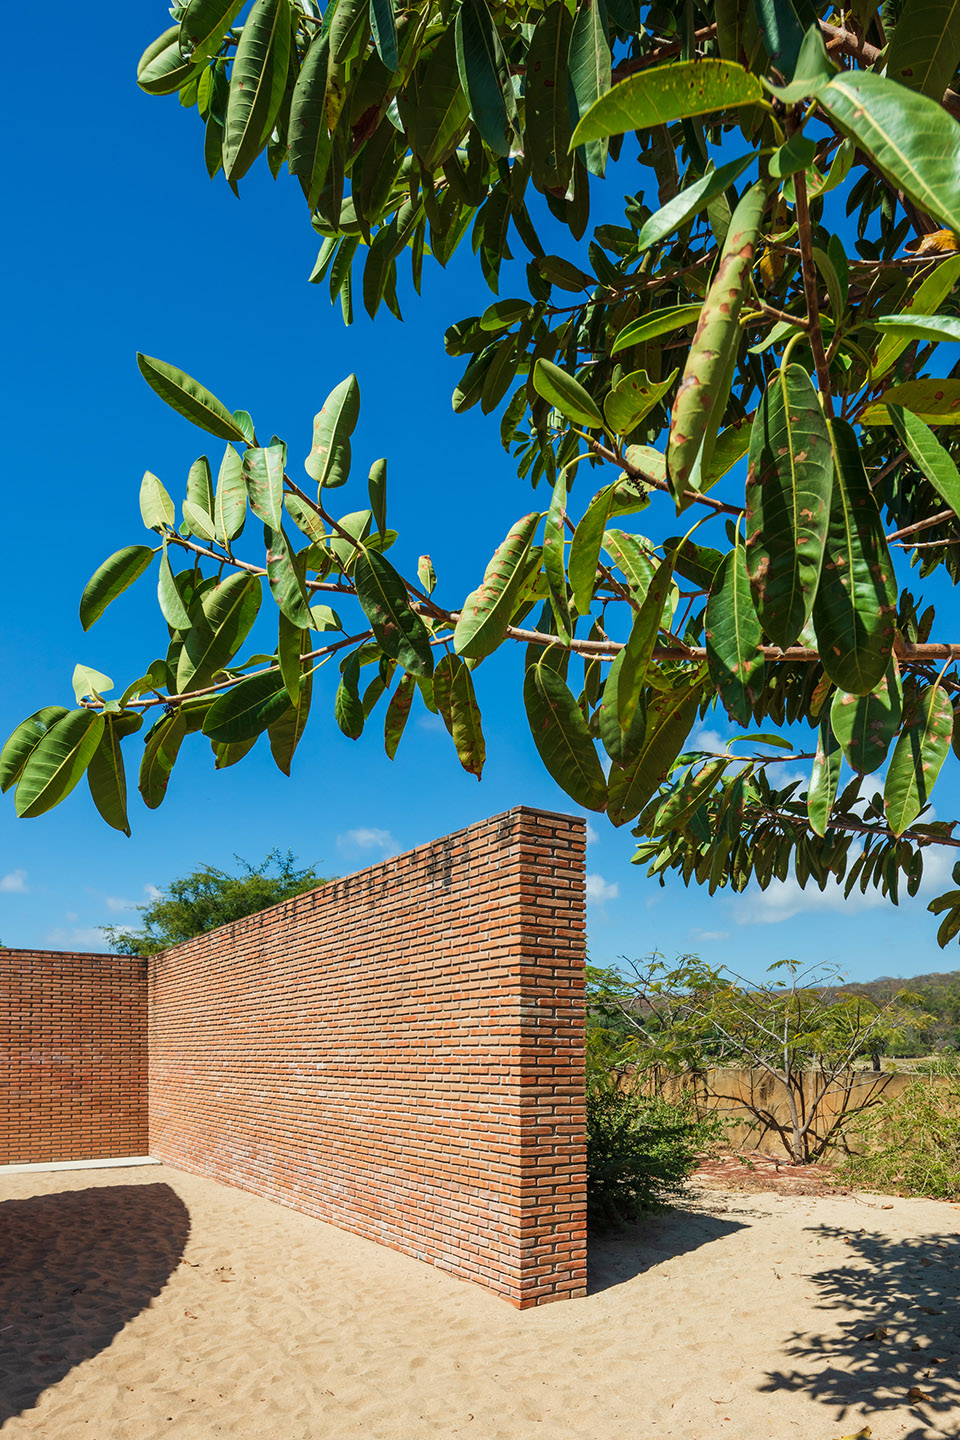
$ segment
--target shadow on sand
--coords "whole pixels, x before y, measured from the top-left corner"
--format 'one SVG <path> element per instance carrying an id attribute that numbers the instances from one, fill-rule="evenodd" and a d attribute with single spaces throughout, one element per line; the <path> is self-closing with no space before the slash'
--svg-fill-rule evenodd
<path id="1" fill-rule="evenodd" d="M 670 1208 L 663 1213 L 650 1215 L 636 1225 L 618 1231 L 590 1234 L 588 1245 L 588 1294 L 594 1294 L 629 1281 L 653 1267 L 744 1228 L 742 1223 L 693 1208 Z"/>
<path id="2" fill-rule="evenodd" d="M 785 1340 L 785 1354 L 803 1367 L 772 1372 L 762 1390 L 804 1392 L 822 1405 L 834 1407 L 838 1422 L 850 1417 L 849 1428 L 855 1432 L 874 1413 L 896 1409 L 901 1423 L 900 1440 L 933 1440 L 941 1436 L 956 1440 L 960 1410 L 960 1235 L 945 1232 L 899 1239 L 822 1225 L 812 1228 L 815 1237 L 844 1242 L 849 1257 L 843 1264 L 809 1277 L 819 1293 L 817 1304 L 829 1328 L 820 1334 L 795 1332 Z"/>
<path id="3" fill-rule="evenodd" d="M 63 1378 L 76 1365 L 100 1352 L 162 1289 L 180 1260 L 190 1231 L 189 1214 L 176 1193 L 165 1183 L 107 1186 L 48 1194 L 0 1203 L 0 1424 L 36 1403 L 43 1391 Z"/>

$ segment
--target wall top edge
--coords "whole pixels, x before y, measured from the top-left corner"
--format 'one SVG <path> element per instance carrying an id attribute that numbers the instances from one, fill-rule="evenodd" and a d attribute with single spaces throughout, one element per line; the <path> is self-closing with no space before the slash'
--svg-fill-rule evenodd
<path id="1" fill-rule="evenodd" d="M 52 950 L 30 947 L 0 946 L 0 963 L 6 955 L 20 957 L 30 957 L 41 959 L 61 960 L 72 958 L 87 960 L 100 960 L 144 962 L 147 957 L 107 952 L 97 952 L 78 949 L 68 950 Z"/>
<path id="2" fill-rule="evenodd" d="M 585 839 L 586 821 L 583 817 L 564 812 L 557 812 L 521 804 L 474 822 L 457 830 L 383 859 L 373 864 L 331 879 L 328 884 L 286 900 L 193 938 L 149 957 L 153 961 L 172 954 L 200 940 L 237 927 L 244 927 L 252 922 L 258 922 L 277 911 L 300 904 L 324 890 L 351 882 L 363 876 L 375 876 L 388 870 L 398 863 L 449 845 L 474 832 L 479 833 L 514 817 L 563 823 L 581 831 Z"/>

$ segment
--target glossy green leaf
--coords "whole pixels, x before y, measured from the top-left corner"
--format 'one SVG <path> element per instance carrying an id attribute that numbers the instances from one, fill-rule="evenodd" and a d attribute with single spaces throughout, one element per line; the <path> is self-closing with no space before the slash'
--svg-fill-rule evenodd
<path id="1" fill-rule="evenodd" d="M 538 751 L 547 771 L 560 787 L 578 804 L 589 810 L 603 811 L 606 803 L 606 783 L 598 755 L 577 702 L 560 675 L 541 660 L 529 666 L 525 674 L 523 695 L 528 721 Z"/>
<path id="2" fill-rule="evenodd" d="M 291 173 L 296 176 L 311 207 L 315 205 L 323 185 L 331 159 L 332 147 L 326 121 L 325 95 L 329 56 L 329 36 L 325 29 L 313 39 L 306 53 L 294 87 L 289 120 L 289 152 L 288 161 Z M 311 276 L 311 280 L 322 278 L 322 276 Z"/>
<path id="3" fill-rule="evenodd" d="M 960 232 L 960 130 L 955 119 L 935 101 L 867 70 L 842 71 L 818 92 L 817 100 L 837 126 L 868 154 L 879 169 L 923 211 L 939 219 L 943 225 Z"/>
<path id="4" fill-rule="evenodd" d="M 606 526 L 615 501 L 616 486 L 612 484 L 606 486 L 594 496 L 576 528 L 571 542 L 567 569 L 575 607 L 581 615 L 589 611 L 598 576 L 597 567 Z"/>
<path id="5" fill-rule="evenodd" d="M 643 251 L 662 241 L 681 228 L 716 197 L 723 194 L 754 159 L 753 154 L 747 154 L 727 163 L 718 169 L 711 169 L 665 204 L 644 223 L 637 238 L 637 249 Z"/>
<path id="6" fill-rule="evenodd" d="M 662 399 L 672 386 L 677 376 L 677 370 L 673 370 L 663 381 L 653 382 L 644 370 L 638 370 L 622 377 L 604 399 L 604 417 L 608 428 L 617 434 L 628 435 Z"/>
<path id="7" fill-rule="evenodd" d="M 412 147 L 428 171 L 432 171 L 454 151 L 469 118 L 469 107 L 457 66 L 456 41 L 453 27 L 447 27 L 441 34 L 425 68 L 412 128 Z"/>
<path id="8" fill-rule="evenodd" d="M 142 477 L 139 499 L 141 515 L 146 528 L 162 533 L 165 527 L 173 529 L 175 521 L 175 508 L 171 498 L 160 480 L 147 470 Z"/>
<path id="9" fill-rule="evenodd" d="M 755 7 L 766 50 L 777 69 L 787 77 L 792 77 L 798 67 L 800 54 L 804 43 L 805 27 L 792 0 L 755 0 Z"/>
<path id="10" fill-rule="evenodd" d="M 82 628 L 87 631 L 103 613 L 109 604 L 127 589 L 149 568 L 155 552 L 150 546 L 129 546 L 116 552 L 101 564 L 87 583 L 81 597 L 79 614 Z"/>
<path id="11" fill-rule="evenodd" d="M 886 73 L 889 79 L 939 102 L 952 82 L 960 60 L 960 3 L 956 0 L 907 0 L 899 14 L 886 59 Z"/>
<path id="12" fill-rule="evenodd" d="M 830 514 L 821 575 L 812 614 L 822 663 L 829 678 L 843 691 L 864 695 L 874 690 L 886 672 L 894 643 L 898 588 L 879 509 L 864 468 L 855 432 L 846 421 L 834 420 L 827 423 L 833 436 L 835 465 Z"/>
<path id="13" fill-rule="evenodd" d="M 230 767 L 242 760 L 256 744 L 259 737 L 232 744 L 225 744 L 211 740 L 211 749 L 215 757 L 215 769 L 219 771 Z"/>
<path id="14" fill-rule="evenodd" d="M 960 379 L 925 377 L 897 385 L 882 393 L 878 401 L 868 406 L 859 417 L 863 425 L 885 425 L 894 423 L 890 411 L 890 406 L 899 406 L 929 424 L 942 425 L 960 425 Z"/>
<path id="15" fill-rule="evenodd" d="M 274 530 L 279 530 L 282 524 L 285 447 L 281 444 L 274 444 L 267 447 L 246 449 L 242 461 L 242 472 L 250 508 L 263 522 Z"/>
<path id="16" fill-rule="evenodd" d="M 665 559 L 657 567 L 650 581 L 640 609 L 636 614 L 623 653 L 623 660 L 617 692 L 618 720 L 622 731 L 629 735 L 634 728 L 634 718 L 648 674 L 673 583 L 673 560 Z"/>
<path id="17" fill-rule="evenodd" d="M 609 775 L 607 813 L 612 823 L 618 827 L 636 817 L 653 796 L 685 745 L 695 717 L 701 692 L 697 684 L 654 696 L 647 706 L 646 725 L 643 743 L 635 759 L 625 769 L 614 764 Z"/>
<path id="18" fill-rule="evenodd" d="M 349 474 L 351 455 L 350 437 L 359 418 L 360 398 L 359 383 L 352 373 L 331 392 L 314 421 L 312 449 L 305 462 L 305 470 L 317 482 L 318 488 L 335 488 L 345 483 Z"/>
<path id="19" fill-rule="evenodd" d="M 170 776 L 183 740 L 187 732 L 187 720 L 183 709 L 179 708 L 174 714 L 164 716 L 152 726 L 145 740 L 144 752 L 141 761 L 138 786 L 141 797 L 148 808 L 155 809 L 160 805 L 166 793 Z"/>
<path id="20" fill-rule="evenodd" d="M 825 834 L 836 797 L 843 753 L 831 727 L 829 715 L 825 714 L 820 722 L 816 753 L 807 790 L 807 813 L 813 832 L 822 838 Z"/>
<path id="21" fill-rule="evenodd" d="M 628 325 L 619 334 L 611 347 L 611 355 L 617 354 L 624 350 L 698 321 L 702 308 L 701 303 L 667 307 L 653 311 Z"/>
<path id="22" fill-rule="evenodd" d="M 555 483 L 550 507 L 545 519 L 542 561 L 558 635 L 567 640 L 573 636 L 573 626 L 569 601 L 565 559 L 565 526 L 564 519 L 567 496 L 565 477 L 560 472 Z"/>
<path id="23" fill-rule="evenodd" d="M 326 544 L 327 533 L 322 519 L 310 505 L 294 494 L 287 493 L 284 497 L 284 508 L 300 531 L 320 548 Z"/>
<path id="24" fill-rule="evenodd" d="M 640 601 L 646 595 L 648 587 L 659 562 L 649 541 L 638 535 L 630 535 L 624 530 L 606 530 L 603 539 L 603 547 L 613 562 L 623 573 L 634 599 Z"/>
<path id="25" fill-rule="evenodd" d="M 179 38 L 180 26 L 176 25 L 171 27 L 149 45 L 140 58 L 137 69 L 137 82 L 140 88 L 150 95 L 165 95 L 174 93 L 186 85 L 197 76 L 198 68 L 192 59 L 184 60 L 180 50 Z"/>
<path id="26" fill-rule="evenodd" d="M 603 418 L 595 402 L 586 390 L 567 372 L 548 360 L 540 358 L 536 362 L 533 372 L 533 384 L 536 391 L 567 418 L 579 424 L 593 428 L 603 428 Z"/>
<path id="27" fill-rule="evenodd" d="M 716 783 L 733 761 L 733 757 L 722 756 L 707 761 L 698 771 L 691 770 L 679 788 L 671 794 L 657 811 L 653 825 L 648 834 L 668 834 L 682 829 L 714 789 Z"/>
<path id="28" fill-rule="evenodd" d="M 183 505 L 183 511 L 184 521 L 191 535 L 208 543 L 213 542 L 217 539 L 217 532 L 215 523 L 210 514 L 191 504 L 190 500 L 184 500 Z"/>
<path id="29" fill-rule="evenodd" d="M 724 558 L 723 553 L 711 547 L 698 544 L 689 537 L 667 537 L 662 543 L 664 554 L 672 560 L 676 574 L 692 582 L 699 590 L 708 591 L 713 587 L 715 578 Z"/>
<path id="30" fill-rule="evenodd" d="M 308 662 L 301 662 L 298 682 L 294 687 L 294 699 L 268 727 L 268 736 L 272 756 L 280 771 L 289 776 L 294 755 L 305 730 L 311 707 L 313 676 Z M 291 687 L 285 682 L 289 700 Z"/>
<path id="31" fill-rule="evenodd" d="M 747 568 L 757 610 L 764 629 L 773 643 L 786 647 L 794 643 L 809 618 L 819 580 L 829 519 L 833 476 L 832 446 L 823 413 L 809 375 L 797 365 L 790 365 L 772 379 L 759 405 L 751 434 L 746 492 L 746 542 Z"/>
<path id="32" fill-rule="evenodd" d="M 30 755 L 51 728 L 69 713 L 66 707 L 55 705 L 42 708 L 20 723 L 6 740 L 0 753 L 0 792 L 6 792 L 19 778 Z"/>
<path id="33" fill-rule="evenodd" d="M 232 743 L 254 738 L 265 730 L 283 711 L 290 703 L 281 675 L 277 669 L 262 672 L 240 681 L 217 697 L 207 714 L 202 727 L 204 734 L 214 741 Z"/>
<path id="34" fill-rule="evenodd" d="M 175 631 L 186 631 L 190 625 L 189 617 L 172 571 L 167 553 L 166 541 L 164 542 L 158 577 L 158 600 L 161 612 L 168 625 Z"/>
<path id="35" fill-rule="evenodd" d="M 212 393 L 183 371 L 165 362 L 138 352 L 137 357 L 138 368 L 146 381 L 163 401 L 198 427 L 226 440 L 245 441 L 243 433 L 230 412 Z"/>
<path id="36" fill-rule="evenodd" d="M 434 694 L 438 709 L 453 740 L 460 763 L 467 772 L 481 778 L 486 754 L 480 712 L 469 668 L 459 656 L 447 653 L 440 658 L 433 676 Z"/>
<path id="37" fill-rule="evenodd" d="M 873 773 L 885 760 L 889 746 L 899 729 L 902 716 L 902 692 L 896 662 L 892 661 L 884 677 L 870 694 L 861 696 L 839 691 L 835 692 L 830 707 L 831 726 L 848 764 L 859 774 Z"/>
<path id="38" fill-rule="evenodd" d="M 411 676 L 404 674 L 401 678 L 388 706 L 384 724 L 384 740 L 386 755 L 393 761 L 408 719 L 417 682 Z"/>
<path id="39" fill-rule="evenodd" d="M 679 509 L 686 491 L 695 479 L 694 462 L 707 466 L 729 396 L 740 339 L 739 317 L 750 280 L 759 229 L 767 198 L 767 186 L 759 182 L 746 191 L 734 211 L 713 280 L 708 291 L 672 409 L 667 450 L 668 479 Z"/>
<path id="40" fill-rule="evenodd" d="M 228 444 L 219 469 L 213 516 L 220 541 L 228 544 L 243 532 L 246 512 L 246 488 L 241 457 L 232 445 Z"/>
<path id="41" fill-rule="evenodd" d="M 181 54 L 188 57 L 195 63 L 216 55 L 222 46 L 225 34 L 243 7 L 244 0 L 189 0 L 183 12 L 179 28 L 178 38 Z"/>
<path id="42" fill-rule="evenodd" d="M 91 710 L 82 708 L 69 711 L 47 729 L 27 756 L 21 770 L 15 794 L 15 809 L 19 818 L 33 818 L 51 809 L 70 793 L 83 775 L 100 741 L 104 725 L 103 715 Z"/>
<path id="43" fill-rule="evenodd" d="M 911 340 L 918 339 L 930 342 L 960 343 L 960 318 L 949 316 L 925 315 L 918 312 L 908 315 L 884 315 L 876 317 L 869 322 L 871 328 Z"/>
<path id="44" fill-rule="evenodd" d="M 496 27 L 484 0 L 463 0 L 456 16 L 455 29 L 458 70 L 474 121 L 484 142 L 497 155 L 508 156 L 514 136 L 517 116 L 515 98 L 508 65 Z"/>
<path id="45" fill-rule="evenodd" d="M 279 608 L 295 626 L 301 629 L 310 629 L 311 618 L 304 580 L 302 559 L 294 555 L 283 530 L 266 525 L 264 529 L 268 582 L 272 597 Z"/>
<path id="46" fill-rule="evenodd" d="M 246 639 L 259 612 L 262 592 L 259 577 L 236 572 L 228 576 L 214 588 L 203 595 L 200 606 L 201 616 L 191 616 L 193 622 L 184 635 L 176 675 L 177 690 L 181 693 L 211 684 L 218 672 L 233 659 Z"/>
<path id="47" fill-rule="evenodd" d="M 884 805 L 887 821 L 894 834 L 899 836 L 915 821 L 927 804 L 949 749 L 953 726 L 953 711 L 949 697 L 937 684 L 924 689 L 918 697 L 917 712 L 912 721 L 902 730 L 889 763 L 884 788 Z"/>
<path id="48" fill-rule="evenodd" d="M 371 29 L 377 53 L 386 68 L 391 71 L 397 71 L 399 64 L 396 21 L 394 15 L 393 0 L 369 0 L 369 12 Z"/>
<path id="49" fill-rule="evenodd" d="M 889 405 L 888 409 L 891 421 L 902 443 L 917 466 L 947 505 L 960 515 L 960 472 L 948 451 L 942 446 L 934 433 L 919 416 L 897 405 Z"/>
<path id="50" fill-rule="evenodd" d="M 138 712 L 125 711 L 120 713 L 105 714 L 102 734 L 98 745 L 89 763 L 86 773 L 91 796 L 99 813 L 108 824 L 129 836 L 131 832 L 127 812 L 127 789 L 124 763 L 120 747 L 122 739 L 141 729 L 143 716 Z"/>
<path id="51" fill-rule="evenodd" d="M 73 670 L 72 683 L 76 699 L 79 705 L 86 698 L 100 698 L 114 688 L 114 682 L 110 677 L 90 667 L 78 663 Z"/>
<path id="52" fill-rule="evenodd" d="M 481 585 L 467 596 L 454 632 L 454 647 L 457 653 L 467 658 L 478 660 L 493 652 L 500 645 L 512 617 L 521 588 L 526 578 L 528 558 L 540 516 L 538 512 L 533 512 L 516 521 L 487 566 Z"/>
<path id="53" fill-rule="evenodd" d="M 960 255 L 949 257 L 936 265 L 904 302 L 900 311 L 900 317 L 904 319 L 915 313 L 919 315 L 934 314 L 945 297 L 951 293 L 960 275 Z M 877 350 L 873 373 L 878 376 L 884 374 L 896 361 L 910 342 L 910 336 L 885 333 Z"/>
<path id="54" fill-rule="evenodd" d="M 568 60 L 573 19 L 563 0 L 552 0 L 537 19 L 527 55 L 525 89 L 526 114 L 525 133 L 526 150 L 531 162 L 534 181 L 541 190 L 566 189 L 573 170 L 568 150 L 572 130 L 568 100 Z"/>
<path id="55" fill-rule="evenodd" d="M 223 163 L 227 179 L 235 183 L 244 176 L 268 139 L 283 100 L 289 65 L 292 31 L 292 16 L 289 0 L 255 0 L 244 26 L 236 49 L 230 83 L 224 130 Z"/>
<path id="56" fill-rule="evenodd" d="M 708 59 L 673 63 L 633 75 L 614 86 L 582 115 L 572 137 L 571 148 L 590 141 L 634 130 L 644 130 L 694 116 L 766 103 L 760 81 L 739 65 L 728 61 Z"/>
<path id="57" fill-rule="evenodd" d="M 334 707 L 335 720 L 342 732 L 349 738 L 358 739 L 364 729 L 365 717 L 364 708 L 359 692 L 359 660 L 356 652 L 352 652 L 341 664 L 341 680 L 335 696 Z"/>
<path id="58" fill-rule="evenodd" d="M 625 729 L 620 723 L 620 713 L 627 708 L 624 692 L 630 685 L 636 672 L 634 657 L 628 653 L 628 646 L 624 646 L 608 668 L 598 713 L 600 739 L 608 756 L 619 764 L 626 765 L 636 756 L 642 746 L 645 733 L 646 707 L 642 692 L 638 689 L 635 696 L 630 720 Z"/>
<path id="59" fill-rule="evenodd" d="M 762 629 L 753 603 L 743 546 L 738 544 L 723 559 L 708 599 L 705 614 L 705 640 L 709 673 L 728 715 L 740 725 L 747 725 L 763 681 L 764 662 L 758 648 L 762 641 Z"/>
<path id="60" fill-rule="evenodd" d="M 411 609 L 404 581 L 388 560 L 374 550 L 364 549 L 357 556 L 354 568 L 354 580 L 358 600 L 384 653 L 394 659 L 409 673 L 415 676 L 429 676 L 433 670 L 433 654 L 428 630 L 419 616 Z"/>
<path id="61" fill-rule="evenodd" d="M 611 55 L 606 8 L 602 0 L 580 0 L 574 20 L 569 53 L 569 91 L 573 101 L 570 105 L 571 119 L 575 125 L 609 91 L 611 84 Z M 594 137 L 585 143 L 584 158 L 588 172 L 603 176 L 607 153 L 606 137 Z"/>

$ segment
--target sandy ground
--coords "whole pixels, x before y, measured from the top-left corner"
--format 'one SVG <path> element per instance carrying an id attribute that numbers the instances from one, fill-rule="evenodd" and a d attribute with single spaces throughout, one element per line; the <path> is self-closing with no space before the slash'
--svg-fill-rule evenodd
<path id="1" fill-rule="evenodd" d="M 43 1436 L 45 1440 L 208 1440 L 435 1440 L 832 1440 L 870 1429 L 871 1440 L 955 1440 L 960 1434 L 960 1206 L 865 1196 L 792 1196 L 695 1190 L 686 1205 L 624 1236 L 592 1244 L 589 1298 L 520 1313 L 473 1285 L 256 1197 L 164 1167 L 0 1177 L 0 1428 L 4 1440 Z"/>

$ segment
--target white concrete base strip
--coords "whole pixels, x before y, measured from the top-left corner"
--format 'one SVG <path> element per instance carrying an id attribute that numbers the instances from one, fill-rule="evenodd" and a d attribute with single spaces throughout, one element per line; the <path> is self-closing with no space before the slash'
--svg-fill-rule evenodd
<path id="1" fill-rule="evenodd" d="M 87 1170 L 103 1168 L 121 1168 L 148 1165 L 159 1165 L 162 1161 L 150 1156 L 133 1156 L 125 1157 L 31 1163 L 17 1163 L 0 1165 L 0 1175 L 36 1172 L 45 1172 Z"/>

